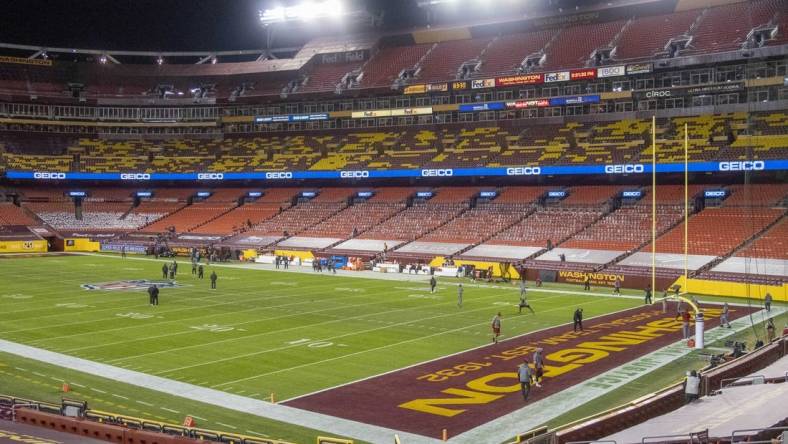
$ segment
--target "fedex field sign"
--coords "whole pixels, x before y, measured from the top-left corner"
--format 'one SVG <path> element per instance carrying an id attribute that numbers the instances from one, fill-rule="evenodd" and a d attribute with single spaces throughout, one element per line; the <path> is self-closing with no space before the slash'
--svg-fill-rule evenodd
<path id="1" fill-rule="evenodd" d="M 605 174 L 617 174 L 640 173 L 644 172 L 644 164 L 620 164 L 618 165 L 605 165 Z"/>

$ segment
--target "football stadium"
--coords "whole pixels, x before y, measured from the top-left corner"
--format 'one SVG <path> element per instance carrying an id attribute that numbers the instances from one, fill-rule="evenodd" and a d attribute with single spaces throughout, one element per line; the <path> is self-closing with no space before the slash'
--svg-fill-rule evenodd
<path id="1" fill-rule="evenodd" d="M 0 25 L 0 443 L 439 444 L 783 443 L 788 435 L 788 0 L 284 0 L 30 1 L 5 3 Z"/>

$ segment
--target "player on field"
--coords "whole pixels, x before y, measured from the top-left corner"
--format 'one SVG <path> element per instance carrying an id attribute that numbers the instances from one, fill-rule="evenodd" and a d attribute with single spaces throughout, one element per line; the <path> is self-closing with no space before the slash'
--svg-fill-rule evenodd
<path id="1" fill-rule="evenodd" d="M 526 292 L 526 288 L 524 282 L 521 282 L 520 295 L 520 300 L 518 305 L 518 309 L 519 309 L 518 313 L 521 314 L 523 308 L 527 308 L 534 314 L 535 314 L 534 310 L 530 305 L 527 300 Z"/>
<path id="2" fill-rule="evenodd" d="M 493 343 L 498 343 L 498 337 L 500 336 L 502 316 L 499 311 L 496 316 L 492 319 L 491 325 L 493 333 Z"/>
<path id="3" fill-rule="evenodd" d="M 173 265 L 171 264 L 170 263 L 169 270 L 169 279 L 174 280 L 175 278 L 175 269 Z"/>
<path id="4" fill-rule="evenodd" d="M 173 278 L 177 276 L 177 272 L 178 266 L 177 262 L 174 259 L 172 265 L 172 270 Z"/>
<path id="5" fill-rule="evenodd" d="M 590 278 L 587 274 L 584 280 L 584 289 L 585 291 L 589 291 L 591 289 L 590 282 Z"/>
<path id="6" fill-rule="evenodd" d="M 616 294 L 620 295 L 621 293 L 621 283 L 620 279 L 616 278 L 614 282 L 614 288 L 613 293 Z"/>
<path id="7" fill-rule="evenodd" d="M 650 284 L 648 284 L 645 289 L 645 301 L 644 303 L 649 306 L 652 302 L 652 292 Z"/>
<path id="8" fill-rule="evenodd" d="M 216 282 L 218 277 L 215 271 L 215 270 L 211 273 L 210 277 L 211 285 L 211 289 L 216 289 Z"/>
<path id="9" fill-rule="evenodd" d="M 434 293 L 436 288 L 437 282 L 434 276 L 433 275 L 430 279 L 429 284 L 430 282 L 430 292 L 433 293 Z"/>
<path id="10" fill-rule="evenodd" d="M 158 298 L 159 290 L 158 288 L 155 284 L 148 288 L 149 297 L 149 301 L 150 305 L 158 305 Z"/>
<path id="11" fill-rule="evenodd" d="M 521 390 L 524 401 L 528 401 L 527 400 L 530 390 L 533 373 L 529 365 L 527 357 L 525 358 L 523 363 L 518 367 L 517 372 L 519 381 L 521 385 Z"/>
<path id="12" fill-rule="evenodd" d="M 462 308 L 463 302 L 463 294 L 464 290 L 462 284 L 460 283 L 458 287 L 458 307 L 461 308 Z"/>
<path id="13" fill-rule="evenodd" d="M 582 319 L 583 317 L 583 309 L 581 308 L 577 308 L 574 313 L 573 320 L 574 322 L 573 329 L 575 332 L 579 329 L 581 331 L 583 331 Z"/>
<path id="14" fill-rule="evenodd" d="M 203 279 L 204 277 L 204 269 L 202 264 L 199 264 L 198 269 L 198 279 Z"/>
<path id="15" fill-rule="evenodd" d="M 727 328 L 731 328 L 728 317 L 729 311 L 729 307 L 727 302 L 725 302 L 723 306 L 722 312 L 720 316 L 720 326 L 726 326 Z"/>
<path id="16" fill-rule="evenodd" d="M 162 275 L 163 279 L 167 279 L 169 270 L 167 265 L 166 263 L 162 265 Z"/>
<path id="17" fill-rule="evenodd" d="M 533 358 L 535 371 L 534 372 L 534 382 L 537 387 L 541 387 L 540 381 L 542 380 L 543 374 L 544 361 L 543 354 L 544 350 L 542 348 L 538 348 L 534 353 Z"/>

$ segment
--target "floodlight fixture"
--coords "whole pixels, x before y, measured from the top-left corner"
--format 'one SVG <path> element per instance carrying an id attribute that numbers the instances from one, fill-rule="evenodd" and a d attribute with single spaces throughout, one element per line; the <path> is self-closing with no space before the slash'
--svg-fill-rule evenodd
<path id="1" fill-rule="evenodd" d="M 156 58 L 156 62 L 158 65 L 162 65 L 164 62 L 164 60 L 162 56 L 158 56 L 157 60 Z"/>
<path id="2" fill-rule="evenodd" d="M 333 18 L 337 18 L 354 13 L 346 10 L 341 0 L 306 0 L 301 3 L 288 7 L 280 6 L 259 11 L 259 19 L 263 25 L 299 21 L 309 21 L 315 19 L 328 17 Z"/>

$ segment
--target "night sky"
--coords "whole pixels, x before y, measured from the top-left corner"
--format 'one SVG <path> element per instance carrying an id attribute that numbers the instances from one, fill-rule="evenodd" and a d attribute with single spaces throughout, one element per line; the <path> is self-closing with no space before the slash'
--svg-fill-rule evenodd
<path id="1" fill-rule="evenodd" d="M 212 51 L 265 48 L 265 33 L 258 20 L 258 10 L 296 3 L 298 0 L 14 0 L 4 1 L 0 21 L 0 41 L 7 43 L 91 49 L 155 51 Z M 385 29 L 409 28 L 425 24 L 424 12 L 416 7 L 417 0 L 346 0 L 375 13 L 384 12 Z M 530 8 L 554 8 L 576 3 L 586 4 L 597 3 L 606 0 L 519 0 Z M 495 10 L 502 0 L 458 0 L 453 4 L 461 11 L 473 6 Z M 304 33 L 296 32 L 279 33 L 273 46 L 294 46 L 306 40 Z"/>

